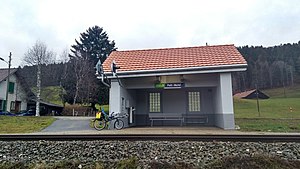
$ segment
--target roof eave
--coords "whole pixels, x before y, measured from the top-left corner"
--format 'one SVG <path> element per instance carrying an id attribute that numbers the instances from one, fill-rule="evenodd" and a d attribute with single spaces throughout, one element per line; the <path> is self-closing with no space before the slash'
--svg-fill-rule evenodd
<path id="1" fill-rule="evenodd" d="M 247 64 L 234 64 L 236 65 L 208 66 L 199 67 L 183 68 L 161 69 L 144 70 L 132 71 L 126 71 L 118 72 L 118 78 L 138 77 L 157 76 L 165 75 L 190 74 L 212 73 L 222 73 L 229 72 L 246 71 L 247 67 Z M 116 77 L 111 74 L 113 73 L 106 73 L 107 77 L 112 79 Z"/>
<path id="2" fill-rule="evenodd" d="M 10 71 L 10 76 L 15 73 L 18 69 L 14 68 L 11 68 Z M 8 76 L 6 74 L 6 76 L 1 78 L 0 81 L 1 82 L 7 79 Z"/>

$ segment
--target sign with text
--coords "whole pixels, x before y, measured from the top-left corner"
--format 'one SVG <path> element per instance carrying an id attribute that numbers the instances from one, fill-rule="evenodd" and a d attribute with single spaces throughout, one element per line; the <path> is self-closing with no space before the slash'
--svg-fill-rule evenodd
<path id="1" fill-rule="evenodd" d="M 172 89 L 183 88 L 184 87 L 184 83 L 156 83 L 155 86 L 155 88 L 164 89 Z"/>

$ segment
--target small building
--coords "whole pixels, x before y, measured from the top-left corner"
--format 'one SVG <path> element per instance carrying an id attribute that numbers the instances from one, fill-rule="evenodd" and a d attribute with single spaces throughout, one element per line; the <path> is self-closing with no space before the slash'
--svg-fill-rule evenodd
<path id="1" fill-rule="evenodd" d="M 153 125 L 166 126 L 172 125 L 179 126 L 183 125 L 190 126 L 216 126 L 225 129 L 234 129 L 235 126 L 234 117 L 232 91 L 231 72 L 245 71 L 247 67 L 247 63 L 243 57 L 238 51 L 234 45 L 219 45 L 217 46 L 207 46 L 143 50 L 113 51 L 105 61 L 103 65 L 104 72 L 110 81 L 111 86 L 109 102 L 110 112 L 128 113 L 129 117 L 124 119 L 126 127 L 135 126 L 149 126 Z M 111 65 L 114 61 L 119 68 L 116 75 L 111 72 Z"/>
<path id="2" fill-rule="evenodd" d="M 253 89 L 254 90 L 244 91 L 246 92 L 237 93 L 233 96 L 236 98 L 245 99 L 258 99 L 256 98 L 263 99 L 269 99 L 269 96 L 264 93 L 263 92 L 259 90 Z"/>
<path id="3" fill-rule="evenodd" d="M 42 116 L 46 115 L 50 115 L 54 116 L 61 115 L 64 107 L 63 106 L 51 103 L 40 100 L 39 103 L 40 101 L 40 115 Z M 31 99 L 28 103 L 28 107 L 29 111 L 30 109 L 32 110 L 36 110 L 36 101 L 38 100 L 34 99 Z"/>
<path id="4" fill-rule="evenodd" d="M 28 97 L 31 93 L 27 89 L 26 83 L 24 81 L 19 75 L 17 72 L 19 70 L 14 68 L 10 69 L 9 84 L 7 84 L 8 70 L 9 69 L 0 69 L 0 111 L 2 111 L 6 110 L 6 106 L 8 108 L 7 110 L 14 113 L 19 111 L 21 110 L 25 110 L 27 109 L 27 105 Z M 6 94 L 8 94 L 8 102 L 6 102 Z"/>

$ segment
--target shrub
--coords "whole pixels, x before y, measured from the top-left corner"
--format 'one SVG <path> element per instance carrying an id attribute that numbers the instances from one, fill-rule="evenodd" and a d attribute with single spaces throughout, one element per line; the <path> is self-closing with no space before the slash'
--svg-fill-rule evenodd
<path id="1" fill-rule="evenodd" d="M 138 161 L 136 157 L 131 157 L 131 158 L 119 161 L 117 164 L 117 169 L 136 169 L 138 165 Z"/>
<path id="2" fill-rule="evenodd" d="M 206 168 L 217 169 L 238 169 L 236 168 L 251 169 L 255 168 L 258 169 L 271 169 L 269 168 L 276 169 L 299 169 L 300 163 L 300 161 L 292 160 L 288 160 L 282 159 L 276 156 L 258 155 L 254 155 L 252 156 L 235 156 L 225 157 L 219 160 L 213 162 Z"/>
<path id="3" fill-rule="evenodd" d="M 95 111 L 94 113 L 91 107 L 90 107 L 78 105 L 65 105 L 64 109 L 62 113 L 65 116 L 73 116 L 73 109 L 74 111 L 74 115 L 77 116 L 95 116 Z"/>
<path id="4" fill-rule="evenodd" d="M 153 169 L 194 169 L 196 168 L 192 165 L 187 163 L 182 162 L 172 163 L 163 162 L 153 161 L 151 162 L 150 163 L 150 168 Z"/>
<path id="5" fill-rule="evenodd" d="M 3 169 L 21 169 L 28 168 L 28 166 L 23 162 L 3 162 L 0 164 L 0 168 Z"/>

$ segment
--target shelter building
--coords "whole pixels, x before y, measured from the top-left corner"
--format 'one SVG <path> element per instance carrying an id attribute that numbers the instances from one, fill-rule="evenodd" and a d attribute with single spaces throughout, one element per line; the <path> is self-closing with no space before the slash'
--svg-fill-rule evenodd
<path id="1" fill-rule="evenodd" d="M 182 125 L 191 126 L 216 126 L 225 129 L 235 129 L 233 103 L 231 73 L 239 71 L 245 71 L 247 67 L 247 63 L 243 57 L 238 51 L 234 45 L 217 45 L 215 46 L 207 46 L 155 49 L 143 50 L 113 51 L 103 64 L 104 74 L 111 80 L 110 96 L 109 100 L 110 112 L 117 112 L 123 114 L 129 113 L 129 117 L 124 119 L 126 127 L 135 126 L 166 126 L 173 125 L 178 126 Z M 114 61 L 119 68 L 116 74 L 111 71 L 111 66 Z"/>

